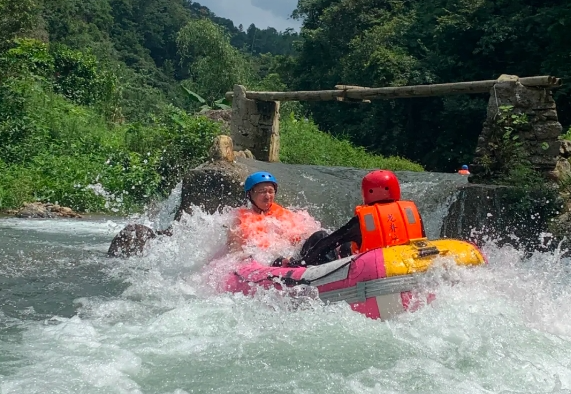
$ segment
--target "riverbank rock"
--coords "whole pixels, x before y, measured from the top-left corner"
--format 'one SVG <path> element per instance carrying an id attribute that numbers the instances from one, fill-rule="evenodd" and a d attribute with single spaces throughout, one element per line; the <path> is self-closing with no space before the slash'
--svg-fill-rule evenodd
<path id="1" fill-rule="evenodd" d="M 17 217 L 22 218 L 54 218 L 58 217 L 67 218 L 81 218 L 81 215 L 68 207 L 63 207 L 57 204 L 34 202 L 32 203 L 25 203 L 19 210 L 14 211 L 7 212 L 13 214 Z"/>
<path id="2" fill-rule="evenodd" d="M 249 171 L 247 167 L 240 163 L 224 161 L 212 161 L 189 171 L 185 176 L 182 184 L 181 203 L 174 220 L 179 220 L 184 212 L 192 214 L 192 206 L 199 206 L 205 211 L 209 213 L 213 213 L 226 206 L 233 207 L 237 207 L 244 204 L 244 198 L 243 183 Z"/>
<path id="3" fill-rule="evenodd" d="M 563 207 L 563 201 L 558 195 L 557 190 L 547 187 L 541 190 L 529 191 L 506 186 L 475 184 L 468 184 L 460 187 L 456 199 L 450 206 L 442 224 L 441 236 L 449 238 L 469 239 L 481 245 L 486 238 L 495 240 L 499 246 L 506 244 L 528 251 L 548 249 L 553 246 L 554 242 L 549 246 L 547 241 L 558 239 L 557 234 L 546 236 L 551 232 L 553 219 Z"/>

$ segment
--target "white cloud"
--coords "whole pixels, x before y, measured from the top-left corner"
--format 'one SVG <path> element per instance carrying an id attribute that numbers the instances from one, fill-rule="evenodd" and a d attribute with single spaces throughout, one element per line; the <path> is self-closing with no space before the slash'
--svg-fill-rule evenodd
<path id="1" fill-rule="evenodd" d="M 218 16 L 232 20 L 237 27 L 241 23 L 246 30 L 250 24 L 254 23 L 258 28 L 263 29 L 269 27 L 273 27 L 279 31 L 283 31 L 290 27 L 298 30 L 301 25 L 299 21 L 294 20 L 289 17 L 297 5 L 297 0 L 202 0 L 197 2 L 207 7 Z"/>

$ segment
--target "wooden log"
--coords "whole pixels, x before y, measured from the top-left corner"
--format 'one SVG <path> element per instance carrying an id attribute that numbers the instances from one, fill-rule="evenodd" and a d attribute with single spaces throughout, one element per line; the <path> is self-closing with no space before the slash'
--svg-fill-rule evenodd
<path id="1" fill-rule="evenodd" d="M 364 87 L 353 85 L 335 85 L 335 89 L 341 90 L 356 89 L 369 89 L 368 87 Z"/>
<path id="2" fill-rule="evenodd" d="M 249 99 L 264 101 L 327 101 L 336 100 L 340 97 L 357 100 L 385 99 L 438 96 L 460 94 L 487 93 L 499 80 L 485 80 L 481 81 L 460 82 L 428 85 L 419 85 L 396 87 L 366 88 L 348 85 L 350 88 L 344 89 L 313 91 L 271 92 L 261 92 L 247 91 L 245 96 Z M 551 76 L 537 76 L 520 78 L 517 80 L 524 86 L 551 88 L 561 87 L 562 79 Z M 228 92 L 225 97 L 230 100 L 233 96 L 233 92 Z"/>

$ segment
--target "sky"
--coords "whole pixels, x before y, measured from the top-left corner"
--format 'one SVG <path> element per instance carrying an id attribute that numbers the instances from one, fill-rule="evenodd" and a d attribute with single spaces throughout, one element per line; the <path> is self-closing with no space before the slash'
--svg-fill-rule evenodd
<path id="1" fill-rule="evenodd" d="M 252 22 L 260 29 L 264 29 L 268 27 L 273 27 L 279 31 L 283 31 L 287 28 L 291 27 L 298 31 L 301 24 L 297 21 L 293 20 L 290 16 L 297 5 L 297 0 L 197 0 L 196 2 L 207 7 L 218 16 L 232 20 L 235 26 L 242 24 L 245 31 Z"/>

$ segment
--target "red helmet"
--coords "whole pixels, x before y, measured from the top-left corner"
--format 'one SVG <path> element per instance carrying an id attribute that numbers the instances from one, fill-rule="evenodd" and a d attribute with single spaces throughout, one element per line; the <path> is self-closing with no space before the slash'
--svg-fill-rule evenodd
<path id="1" fill-rule="evenodd" d="M 370 204 L 383 201 L 396 201 L 400 200 L 401 195 L 399 182 L 396 176 L 392 171 L 384 170 L 377 170 L 372 172 L 371 172 L 364 177 L 362 181 L 362 195 L 364 204 Z"/>

